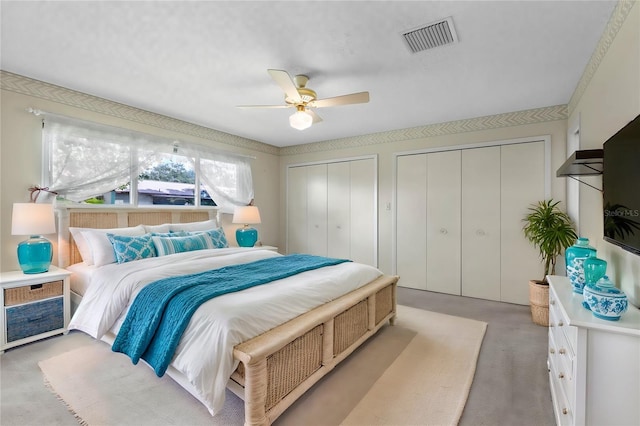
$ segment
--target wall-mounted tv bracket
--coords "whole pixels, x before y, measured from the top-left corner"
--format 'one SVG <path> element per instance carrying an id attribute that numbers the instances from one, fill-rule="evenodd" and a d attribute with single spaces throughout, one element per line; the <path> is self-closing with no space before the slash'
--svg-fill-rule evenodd
<path id="1" fill-rule="evenodd" d="M 602 175 L 603 171 L 603 165 L 604 149 L 593 149 L 591 150 L 579 150 L 574 152 L 557 171 L 556 176 L 559 177 L 569 177 L 577 181 L 602 192 L 602 188 L 597 187 L 579 179 L 577 176 L 591 176 Z"/>

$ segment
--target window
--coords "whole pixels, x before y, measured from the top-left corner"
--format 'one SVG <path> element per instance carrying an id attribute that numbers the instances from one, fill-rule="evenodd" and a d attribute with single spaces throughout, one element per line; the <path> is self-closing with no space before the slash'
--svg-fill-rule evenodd
<path id="1" fill-rule="evenodd" d="M 44 121 L 43 138 L 45 161 L 45 186 L 58 193 L 58 197 L 75 202 L 109 204 L 152 205 L 152 204 L 201 206 L 208 205 L 232 206 L 249 204 L 253 198 L 251 170 L 248 158 L 219 152 L 203 146 L 179 142 L 128 130 L 48 114 Z"/>

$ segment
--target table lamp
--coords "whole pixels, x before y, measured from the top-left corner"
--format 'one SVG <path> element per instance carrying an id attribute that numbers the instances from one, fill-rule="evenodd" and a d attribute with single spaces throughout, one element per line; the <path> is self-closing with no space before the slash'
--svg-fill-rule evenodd
<path id="1" fill-rule="evenodd" d="M 258 233 L 256 229 L 248 226 L 251 224 L 257 224 L 261 223 L 261 220 L 258 208 L 254 206 L 243 206 L 239 207 L 235 207 L 232 222 L 235 224 L 243 224 L 244 226 L 236 230 L 236 241 L 240 247 L 253 247 L 258 238 Z"/>
<path id="2" fill-rule="evenodd" d="M 18 261 L 22 270 L 26 274 L 34 274 L 47 272 L 51 263 L 53 252 L 52 243 L 40 235 L 56 233 L 54 213 L 52 204 L 20 203 L 14 203 L 12 215 L 12 235 L 30 235 L 29 239 L 20 243 L 17 248 Z"/>

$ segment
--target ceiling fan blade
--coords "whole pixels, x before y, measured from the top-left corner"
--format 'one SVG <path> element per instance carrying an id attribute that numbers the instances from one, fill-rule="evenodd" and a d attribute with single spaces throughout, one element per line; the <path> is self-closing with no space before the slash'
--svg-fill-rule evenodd
<path id="1" fill-rule="evenodd" d="M 266 109 L 273 108 L 289 108 L 293 106 L 294 105 L 240 105 L 235 107 L 240 108 L 248 109 L 253 108 L 268 108 Z"/>
<path id="2" fill-rule="evenodd" d="M 313 111 L 309 109 L 306 109 L 306 111 L 313 119 L 312 123 L 315 124 L 323 121 L 323 120 L 318 114 Z"/>
<path id="3" fill-rule="evenodd" d="M 274 81 L 280 86 L 287 96 L 292 102 L 297 103 L 302 103 L 303 101 L 291 77 L 286 71 L 282 70 L 268 69 L 268 71 Z"/>
<path id="4" fill-rule="evenodd" d="M 308 106 L 320 108 L 321 107 L 326 107 L 346 105 L 352 104 L 365 103 L 369 102 L 369 92 L 361 92 L 329 98 L 321 99 L 316 100 L 308 103 Z"/>

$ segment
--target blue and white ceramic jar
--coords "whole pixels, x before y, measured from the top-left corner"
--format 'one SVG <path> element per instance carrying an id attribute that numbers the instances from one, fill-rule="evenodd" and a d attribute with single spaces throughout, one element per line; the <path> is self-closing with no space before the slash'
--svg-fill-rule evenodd
<path id="1" fill-rule="evenodd" d="M 628 301 L 627 297 L 623 291 L 615 287 L 606 274 L 595 284 L 590 283 L 585 286 L 583 290 L 583 297 L 584 299 L 583 306 L 591 311 L 594 316 L 601 319 L 613 321 L 619 320 L 623 313 L 627 311 L 628 307 Z"/>
<path id="2" fill-rule="evenodd" d="M 582 293 L 582 289 L 585 285 L 585 281 L 583 265 L 585 259 L 596 254 L 596 249 L 589 245 L 589 239 L 581 237 L 577 240 L 575 244 L 565 250 L 565 258 L 567 274 L 576 293 Z"/>

